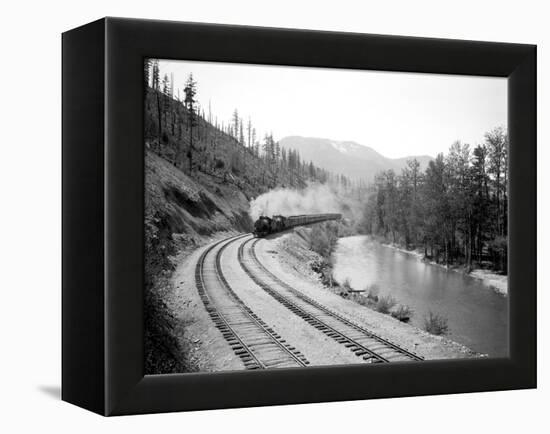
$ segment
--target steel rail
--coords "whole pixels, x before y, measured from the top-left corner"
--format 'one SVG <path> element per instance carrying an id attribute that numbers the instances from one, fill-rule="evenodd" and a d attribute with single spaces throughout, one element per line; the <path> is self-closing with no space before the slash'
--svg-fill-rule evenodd
<path id="1" fill-rule="evenodd" d="M 232 243 L 238 240 L 240 238 L 236 238 L 225 244 L 216 254 L 216 264 L 217 276 L 224 287 L 240 305 L 252 321 L 268 335 L 272 338 L 273 343 L 277 345 L 282 350 L 289 355 L 299 364 L 305 367 L 310 363 L 302 355 L 298 356 L 289 348 L 292 348 L 279 341 L 280 335 L 276 334 L 273 330 L 264 323 L 259 318 L 241 299 L 230 286 L 223 272 L 221 265 L 221 256 L 224 250 Z"/>
<path id="2" fill-rule="evenodd" d="M 265 369 L 277 365 L 292 362 L 300 366 L 307 366 L 309 363 L 299 351 L 289 345 L 271 328 L 266 325 L 237 295 L 225 278 L 221 266 L 221 256 L 224 250 L 232 243 L 251 234 L 244 234 L 217 241 L 202 253 L 196 265 L 195 274 L 197 289 L 206 309 L 217 328 L 221 331 L 223 336 L 228 342 L 236 355 L 240 357 L 244 364 L 246 369 Z M 248 322 L 259 331 L 258 337 L 253 337 L 257 341 L 259 337 L 268 338 L 268 342 L 253 344 L 257 347 L 263 346 L 268 348 L 254 350 L 239 333 L 228 318 L 220 311 L 225 309 L 216 305 L 209 295 L 204 276 L 204 266 L 207 256 L 224 241 L 226 243 L 217 251 L 214 261 L 215 273 L 219 284 L 229 295 L 239 312 L 245 315 L 247 321 L 238 325 L 244 326 Z M 261 353 L 269 352 L 274 348 L 290 358 L 279 360 L 275 359 L 267 360 L 263 359 Z M 225 310 L 231 307 L 226 306 Z"/>
<path id="3" fill-rule="evenodd" d="M 363 359 L 378 362 L 391 362 L 388 359 L 337 329 L 304 309 L 259 278 L 244 261 L 244 248 L 252 239 L 241 244 L 239 251 L 239 262 L 244 270 L 255 283 L 292 311 L 312 325 L 337 341 L 344 344 L 359 356 L 364 356 Z M 291 286 L 276 276 L 264 266 L 258 258 L 255 250 L 256 244 L 261 240 L 255 239 L 250 248 L 250 256 L 260 271 L 303 302 L 319 310 L 324 314 L 338 321 L 369 338 L 401 355 L 413 360 L 422 362 L 423 358 L 354 323 L 341 315 L 329 309 Z"/>
<path id="4" fill-rule="evenodd" d="M 195 277 L 197 289 L 200 297 L 209 315 L 218 329 L 221 331 L 223 336 L 230 344 L 236 355 L 245 360 L 244 354 L 236 352 L 239 348 L 231 343 L 232 339 L 238 342 L 245 351 L 249 358 L 255 362 L 255 366 L 250 366 L 251 364 L 243 360 L 247 369 L 264 369 L 265 367 L 256 357 L 252 351 L 248 347 L 241 339 L 234 329 L 230 326 L 225 318 L 214 305 L 207 293 L 203 273 L 204 263 L 207 255 L 220 244 L 231 239 L 236 239 L 246 236 L 243 235 L 221 240 L 213 244 L 204 251 L 200 256 L 195 269 Z M 226 328 L 223 330 L 222 324 Z"/>

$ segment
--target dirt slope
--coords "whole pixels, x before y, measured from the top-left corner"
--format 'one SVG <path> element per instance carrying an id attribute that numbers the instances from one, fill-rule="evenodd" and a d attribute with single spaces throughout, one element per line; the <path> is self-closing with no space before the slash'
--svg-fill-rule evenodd
<path id="1" fill-rule="evenodd" d="M 198 369 L 191 357 L 190 347 L 193 343 L 187 339 L 181 321 L 176 320 L 177 314 L 170 305 L 171 295 L 174 290 L 170 276 L 177 262 L 188 255 L 198 247 L 208 242 L 209 235 L 226 231 L 249 231 L 252 222 L 248 216 L 248 201 L 242 192 L 233 185 L 222 185 L 203 174 L 197 174 L 197 180 L 192 179 L 167 161 L 148 150 L 145 160 L 145 314 L 146 373 L 165 373 L 189 371 Z"/>

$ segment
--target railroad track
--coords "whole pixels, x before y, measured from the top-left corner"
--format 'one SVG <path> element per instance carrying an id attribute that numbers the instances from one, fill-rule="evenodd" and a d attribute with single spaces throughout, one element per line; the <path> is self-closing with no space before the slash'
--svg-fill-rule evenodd
<path id="1" fill-rule="evenodd" d="M 354 323 L 348 319 L 324 306 L 283 281 L 265 268 L 256 255 L 255 248 L 260 239 L 251 238 L 241 243 L 238 252 L 238 260 L 243 269 L 254 282 L 279 302 L 305 321 L 325 334 L 348 348 L 367 363 L 378 363 L 412 361 L 421 361 L 423 358 Z"/>
<path id="2" fill-rule="evenodd" d="M 219 241 L 205 250 L 198 260 L 195 271 L 196 285 L 201 299 L 212 320 L 234 352 L 242 361 L 246 369 L 286 368 L 293 367 L 303 367 L 309 364 L 306 358 L 294 347 L 290 345 L 274 330 L 265 324 L 237 295 L 227 282 L 221 267 L 221 256 L 226 247 L 249 234 L 245 234 Z"/>

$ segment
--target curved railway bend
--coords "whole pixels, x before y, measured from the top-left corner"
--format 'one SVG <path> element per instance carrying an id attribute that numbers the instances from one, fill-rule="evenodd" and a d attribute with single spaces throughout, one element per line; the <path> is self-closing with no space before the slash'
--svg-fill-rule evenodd
<path id="1" fill-rule="evenodd" d="M 216 242 L 204 251 L 197 262 L 195 274 L 197 289 L 205 307 L 215 325 L 219 330 L 234 352 L 242 361 L 246 369 L 261 369 L 279 367 L 303 367 L 309 364 L 308 360 L 295 348 L 290 345 L 274 330 L 270 327 L 247 306 L 235 292 L 228 283 L 221 267 L 221 255 L 228 245 L 242 239 L 243 235 Z"/>
<path id="2" fill-rule="evenodd" d="M 279 302 L 310 325 L 318 329 L 347 348 L 368 363 L 379 363 L 399 361 L 421 361 L 423 358 L 406 349 L 399 346 L 355 323 L 341 314 L 326 307 L 285 282 L 265 267 L 258 258 L 255 249 L 256 245 L 260 240 L 250 238 L 240 244 L 239 253 L 239 262 L 245 271 L 255 283 Z"/>
<path id="3" fill-rule="evenodd" d="M 424 360 L 409 348 L 396 344 L 348 318 L 346 314 L 334 309 L 334 305 L 327 306 L 285 281 L 285 277 L 277 275 L 268 264 L 263 264 L 256 251 L 258 244 L 264 240 L 253 238 L 251 234 L 232 236 L 213 243 L 203 250 L 195 265 L 195 287 L 211 321 L 211 326 L 215 326 L 225 341 L 228 348 L 244 369 L 258 369 L 304 367 L 309 365 L 332 364 L 401 362 Z"/>

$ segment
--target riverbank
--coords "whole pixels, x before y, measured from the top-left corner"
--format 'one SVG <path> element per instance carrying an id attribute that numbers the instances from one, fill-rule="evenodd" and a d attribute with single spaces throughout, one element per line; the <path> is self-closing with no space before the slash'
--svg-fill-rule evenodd
<path id="1" fill-rule="evenodd" d="M 381 242 L 382 245 L 395 250 L 415 257 L 424 262 L 450 270 L 465 274 L 480 280 L 483 284 L 491 288 L 498 293 L 504 296 L 508 296 L 508 276 L 498 274 L 486 269 L 475 268 L 470 272 L 467 271 L 465 267 L 459 266 L 450 266 L 450 267 L 425 259 L 422 249 L 408 250 L 398 245 L 399 244 Z"/>
<path id="2" fill-rule="evenodd" d="M 279 276 L 285 281 L 329 308 L 342 313 L 359 324 L 393 342 L 419 354 L 426 359 L 445 359 L 478 357 L 483 356 L 462 345 L 443 336 L 432 335 L 419 328 L 400 321 L 388 315 L 380 313 L 372 309 L 340 296 L 339 288 L 330 288 L 322 284 L 319 274 L 312 270 L 312 266 L 322 260 L 320 256 L 309 249 L 309 228 L 303 228 L 265 240 L 258 244 L 262 262 L 268 264 L 271 271 Z"/>
<path id="3" fill-rule="evenodd" d="M 408 324 L 424 329 L 426 320 L 433 314 L 444 319 L 448 327 L 446 337 L 462 344 L 475 351 L 495 357 L 506 357 L 509 353 L 509 339 L 507 331 L 509 322 L 509 306 L 508 299 L 484 284 L 480 279 L 420 260 L 416 257 L 385 246 L 370 237 L 362 236 L 340 238 L 332 257 L 334 265 L 334 278 L 341 283 L 348 281 L 350 287 L 356 290 L 365 290 L 364 295 L 375 294 L 368 298 L 393 299 L 399 305 L 407 306 L 413 311 Z M 378 308 L 383 308 L 386 303 L 382 303 Z"/>

